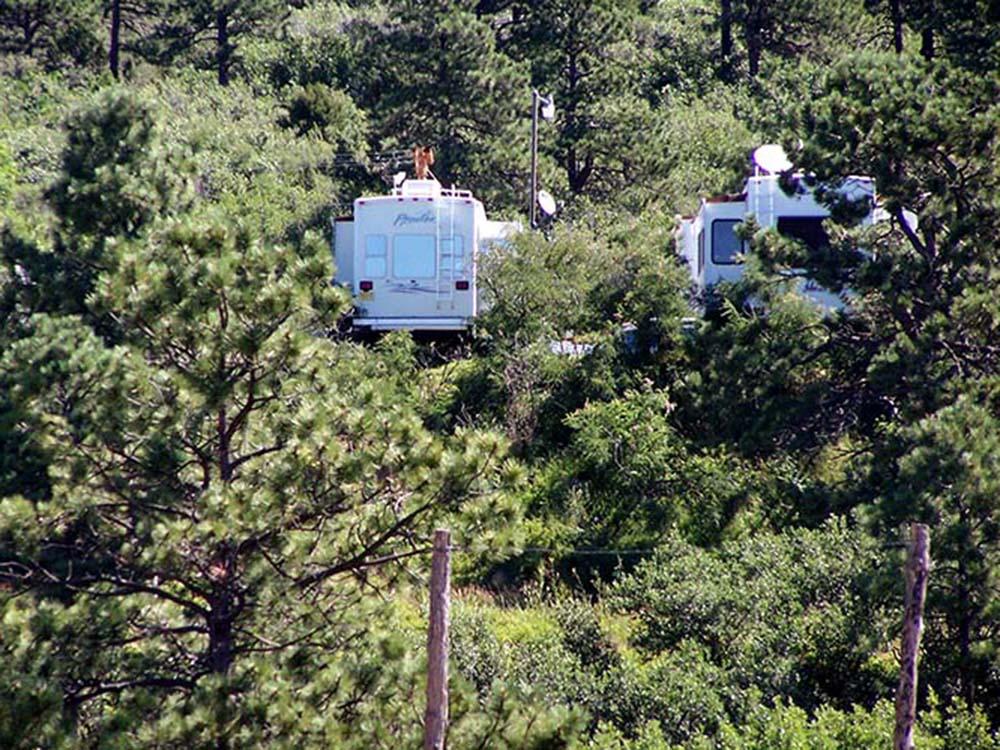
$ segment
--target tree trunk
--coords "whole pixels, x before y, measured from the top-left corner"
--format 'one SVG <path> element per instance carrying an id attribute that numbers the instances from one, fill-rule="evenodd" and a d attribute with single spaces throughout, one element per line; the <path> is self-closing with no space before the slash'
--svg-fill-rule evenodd
<path id="1" fill-rule="evenodd" d="M 218 593 L 209 616 L 209 642 L 208 665 L 212 673 L 219 676 L 227 676 L 230 672 L 233 661 L 233 612 L 231 591 L 223 590 Z M 228 709 L 228 696 L 223 696 L 216 718 L 217 725 L 216 750 L 227 750 L 229 745 L 226 728 Z"/>
<path id="2" fill-rule="evenodd" d="M 230 442 L 229 427 L 225 407 L 220 405 L 217 416 L 218 450 L 218 459 L 220 476 L 220 480 L 224 482 L 231 481 L 233 472 L 232 467 L 230 451 Z"/>
<path id="3" fill-rule="evenodd" d="M 24 54 L 29 57 L 34 53 L 35 39 L 35 35 L 38 29 L 38 25 L 32 23 L 32 17 L 28 11 L 24 11 L 24 14 L 21 19 L 21 29 L 22 33 Z"/>
<path id="4" fill-rule="evenodd" d="M 721 55 L 721 76 L 723 80 L 731 80 L 733 71 L 732 66 L 733 45 L 732 30 L 732 0 L 721 0 L 720 5 L 720 33 Z"/>
<path id="5" fill-rule="evenodd" d="M 971 592 L 971 586 L 975 584 L 968 579 L 970 575 L 967 562 L 975 547 L 969 531 L 971 522 L 966 504 L 961 502 L 959 509 L 960 526 L 965 531 L 957 557 L 957 581 L 959 641 L 959 692 L 969 705 L 973 705 L 975 694 L 975 678 L 973 673 L 971 649 L 972 641 L 972 629 L 974 617 Z"/>
<path id="6" fill-rule="evenodd" d="M 227 86 L 230 80 L 229 75 L 230 58 L 231 52 L 229 40 L 228 19 L 228 13 L 223 10 L 218 10 L 216 17 L 216 26 L 217 32 L 216 51 L 218 83 L 223 86 Z"/>
<path id="7" fill-rule="evenodd" d="M 751 78 L 755 78 L 759 73 L 759 68 L 761 52 L 756 38 L 747 38 L 748 66 L 748 73 Z"/>
<path id="8" fill-rule="evenodd" d="M 890 0 L 889 4 L 893 33 L 893 41 L 894 49 L 897 54 L 901 54 L 904 50 L 903 37 L 903 25 L 902 0 Z"/>
<path id="9" fill-rule="evenodd" d="M 120 75 L 119 70 L 120 37 L 121 17 L 121 0 L 112 0 L 109 51 L 109 64 L 110 70 L 114 78 L 118 80 Z"/>
<path id="10" fill-rule="evenodd" d="M 566 164 L 567 176 L 570 188 L 575 194 L 581 192 L 583 186 L 577 176 L 578 168 L 575 144 L 580 135 L 576 130 L 578 125 L 576 111 L 577 107 L 576 92 L 578 81 L 578 69 L 576 55 L 570 50 L 567 61 L 567 92 L 565 110 L 566 130 L 570 132 L 569 145 L 566 154 Z"/>
<path id="11" fill-rule="evenodd" d="M 763 9 L 762 5 L 765 0 L 757 0 L 751 4 L 747 11 L 744 23 L 744 32 L 748 63 L 748 73 L 751 78 L 755 78 L 759 73 L 762 44 L 762 23 Z"/>
<path id="12" fill-rule="evenodd" d="M 213 674 L 222 675 L 227 675 L 232 667 L 233 654 L 232 609 L 229 592 L 221 592 L 209 617 L 209 666 Z"/>
<path id="13" fill-rule="evenodd" d="M 921 38 L 921 55 L 926 59 L 931 61 L 934 57 L 934 38 L 933 29 L 928 25 L 923 28 Z"/>
<path id="14" fill-rule="evenodd" d="M 921 55 L 927 60 L 932 60 L 935 54 L 934 45 L 934 34 L 933 25 L 935 18 L 935 3 L 931 0 L 927 0 L 923 12 L 923 24 L 921 34 Z"/>
<path id="15" fill-rule="evenodd" d="M 973 619 L 970 607 L 970 598 L 968 589 L 964 584 L 960 584 L 959 595 L 960 618 L 959 623 L 959 655 L 960 659 L 959 670 L 960 693 L 969 706 L 973 705 L 975 697 L 975 677 L 973 673 L 971 649 L 972 637 L 972 627 Z"/>
<path id="16" fill-rule="evenodd" d="M 212 591 L 209 602 L 210 606 L 207 618 L 209 640 L 207 658 L 207 667 L 212 674 L 223 678 L 230 674 L 234 660 L 234 622 L 238 612 L 237 595 L 234 589 L 235 565 L 234 555 L 226 544 L 221 544 L 215 559 L 210 565 L 208 575 L 212 582 Z M 220 696 L 215 719 L 217 727 L 215 750 L 227 750 L 229 746 L 227 728 L 229 709 L 229 695 Z"/>

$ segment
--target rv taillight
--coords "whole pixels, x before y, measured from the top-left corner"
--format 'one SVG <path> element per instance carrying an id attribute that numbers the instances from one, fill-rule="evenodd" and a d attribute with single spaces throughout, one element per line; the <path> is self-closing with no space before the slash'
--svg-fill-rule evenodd
<path id="1" fill-rule="evenodd" d="M 359 287 L 360 291 L 364 292 L 368 292 L 373 290 L 373 282 L 369 280 L 363 280 L 359 282 Z"/>
<path id="2" fill-rule="evenodd" d="M 470 289 L 470 284 L 468 280 L 459 280 L 455 282 L 455 286 L 456 290 L 464 291 Z"/>

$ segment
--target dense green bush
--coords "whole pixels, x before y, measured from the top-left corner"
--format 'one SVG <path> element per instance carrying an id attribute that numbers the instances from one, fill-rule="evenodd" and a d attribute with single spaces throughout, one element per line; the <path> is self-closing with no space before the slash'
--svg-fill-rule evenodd
<path id="1" fill-rule="evenodd" d="M 701 550 L 676 537 L 664 543 L 656 557 L 640 564 L 633 574 L 613 584 L 608 591 L 609 601 L 619 611 L 636 613 L 645 627 L 637 637 L 638 646 L 652 653 L 668 652 L 689 641 L 703 645 L 712 663 L 723 669 L 729 682 L 728 708 L 738 714 L 759 697 L 770 699 L 785 696 L 808 708 L 830 702 L 842 706 L 883 696 L 889 688 L 867 665 L 870 659 L 888 646 L 887 616 L 868 588 L 887 560 L 872 539 L 840 522 L 831 522 L 816 530 L 790 530 L 781 534 L 759 533 L 749 538 L 726 541 L 717 550 Z"/>

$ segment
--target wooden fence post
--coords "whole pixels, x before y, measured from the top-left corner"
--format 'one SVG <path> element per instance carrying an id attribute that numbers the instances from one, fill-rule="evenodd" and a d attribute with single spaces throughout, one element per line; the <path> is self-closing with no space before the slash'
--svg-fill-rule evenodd
<path id="1" fill-rule="evenodd" d="M 914 750 L 913 735 L 916 712 L 919 648 L 923 625 L 923 614 L 930 564 L 928 526 L 911 522 L 909 551 L 905 569 L 906 587 L 899 684 L 896 699 L 896 719 L 893 743 L 893 750 Z"/>
<path id="2" fill-rule="evenodd" d="M 448 721 L 448 653 L 450 594 L 450 534 L 449 530 L 435 530 L 430 591 L 430 617 L 428 633 L 428 655 L 427 700 L 424 727 L 424 750 L 444 750 Z"/>

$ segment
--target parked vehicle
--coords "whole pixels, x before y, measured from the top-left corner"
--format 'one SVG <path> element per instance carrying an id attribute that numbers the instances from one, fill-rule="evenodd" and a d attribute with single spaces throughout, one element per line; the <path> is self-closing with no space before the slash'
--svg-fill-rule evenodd
<path id="1" fill-rule="evenodd" d="M 743 259 L 749 251 L 748 242 L 739 236 L 737 229 L 747 217 L 753 217 L 762 229 L 773 228 L 783 235 L 801 240 L 814 249 L 828 242 L 823 223 L 830 215 L 828 210 L 818 201 L 801 173 L 795 173 L 780 147 L 768 145 L 754 151 L 754 174 L 746 180 L 743 192 L 703 199 L 697 214 L 681 217 L 676 234 L 678 251 L 687 261 L 695 291 L 700 298 L 717 283 L 741 279 L 744 271 Z M 868 213 L 861 223 L 870 224 L 875 220 L 875 185 L 870 177 L 850 176 L 837 188 L 845 197 L 868 205 Z M 846 304 L 843 295 L 834 294 L 810 279 L 800 279 L 799 291 L 825 309 L 840 309 Z M 798 188 L 789 195 L 778 183 L 784 173 Z"/>
<path id="2" fill-rule="evenodd" d="M 388 195 L 358 198 L 353 205 L 353 216 L 334 219 L 335 281 L 351 289 L 354 301 L 353 328 L 365 331 L 407 330 L 420 331 L 466 331 L 483 306 L 477 274 L 480 259 L 484 253 L 501 249 L 506 239 L 521 228 L 515 223 L 488 220 L 483 205 L 470 191 L 444 187 L 432 176 L 410 180 L 399 174 L 396 185 Z"/>

